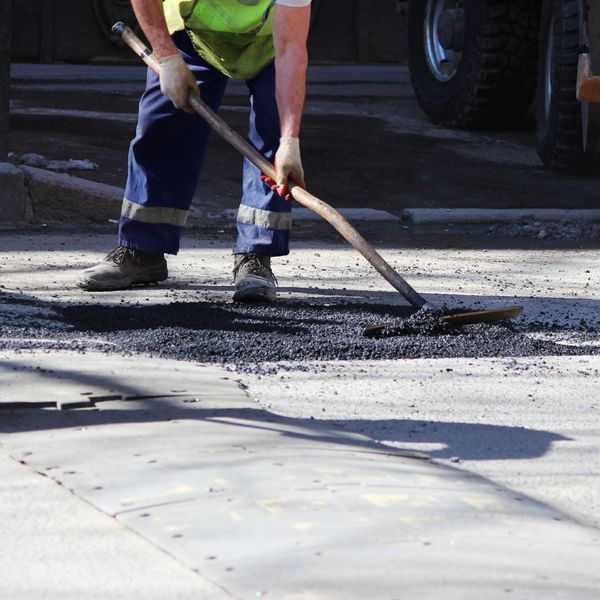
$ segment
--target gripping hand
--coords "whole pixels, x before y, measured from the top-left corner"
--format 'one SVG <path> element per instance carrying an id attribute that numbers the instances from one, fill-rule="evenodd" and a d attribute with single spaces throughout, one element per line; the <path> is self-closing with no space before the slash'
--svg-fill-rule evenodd
<path id="1" fill-rule="evenodd" d="M 299 142 L 299 138 L 291 137 L 285 137 L 280 139 L 280 145 L 275 157 L 276 180 L 266 176 L 260 178 L 276 193 L 287 200 L 291 200 L 292 198 L 288 191 L 288 179 L 290 179 L 296 184 L 301 187 L 305 188 L 304 175 L 304 170 L 302 165 Z"/>
<path id="2" fill-rule="evenodd" d="M 179 53 L 164 57 L 159 60 L 160 68 L 160 84 L 161 90 L 165 96 L 169 98 L 176 108 L 192 113 L 194 112 L 189 103 L 188 99 L 190 92 L 199 96 L 200 92 L 195 78 L 183 59 Z"/>

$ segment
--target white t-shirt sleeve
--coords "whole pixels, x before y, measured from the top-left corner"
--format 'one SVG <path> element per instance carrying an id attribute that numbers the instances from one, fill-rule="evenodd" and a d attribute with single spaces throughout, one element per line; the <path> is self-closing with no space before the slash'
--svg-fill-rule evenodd
<path id="1" fill-rule="evenodd" d="M 312 0 L 276 0 L 276 4 L 282 5 L 290 7 L 304 7 L 310 5 Z"/>

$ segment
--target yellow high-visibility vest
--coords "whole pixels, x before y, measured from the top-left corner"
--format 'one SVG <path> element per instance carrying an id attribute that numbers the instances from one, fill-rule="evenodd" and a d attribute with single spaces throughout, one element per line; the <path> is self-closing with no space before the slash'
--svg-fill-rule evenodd
<path id="1" fill-rule="evenodd" d="M 195 49 L 204 60 L 230 78 L 244 80 L 251 79 L 274 59 L 275 53 L 273 42 L 273 7 L 276 0 L 164 0 L 165 15 L 170 34 L 185 29 L 190 37 Z"/>

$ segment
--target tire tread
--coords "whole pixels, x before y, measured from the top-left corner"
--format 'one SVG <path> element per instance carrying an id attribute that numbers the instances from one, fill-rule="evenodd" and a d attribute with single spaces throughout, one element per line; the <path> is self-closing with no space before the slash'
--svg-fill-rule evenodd
<path id="1" fill-rule="evenodd" d="M 418 76 L 411 67 L 412 82 L 419 104 L 426 114 L 436 123 L 472 129 L 496 129 L 511 126 L 526 112 L 535 96 L 539 21 L 539 3 L 535 0 L 473 0 L 467 3 L 466 10 L 473 11 L 472 18 L 478 18 L 480 30 L 471 40 L 467 60 L 457 74 L 463 79 L 453 92 L 436 99 L 422 86 Z"/>

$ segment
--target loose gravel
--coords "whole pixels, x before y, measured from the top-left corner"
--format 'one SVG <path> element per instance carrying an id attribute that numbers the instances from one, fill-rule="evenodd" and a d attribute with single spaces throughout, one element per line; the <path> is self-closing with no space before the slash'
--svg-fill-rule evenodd
<path id="1" fill-rule="evenodd" d="M 83 351 L 92 349 L 125 354 L 145 353 L 166 358 L 203 362 L 229 363 L 246 370 L 263 362 L 402 359 L 468 357 L 515 357 L 530 356 L 600 354 L 600 346 L 556 343 L 539 335 L 539 323 L 535 336 L 517 329 L 511 322 L 471 325 L 449 330 L 431 325 L 430 319 L 410 318 L 410 309 L 385 305 L 352 304 L 322 305 L 283 301 L 267 305 L 243 305 L 226 302 L 204 302 L 200 301 L 148 306 L 112 306 L 88 304 L 71 306 L 37 305 L 44 317 L 37 322 L 31 318 L 4 321 L 0 328 L 0 349 L 66 348 Z M 392 335 L 377 340 L 363 337 L 363 328 L 376 323 L 385 324 Z M 48 326 L 48 308 L 52 308 L 61 326 Z"/>

